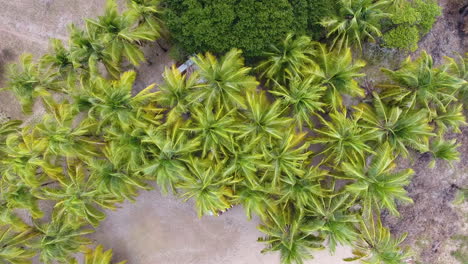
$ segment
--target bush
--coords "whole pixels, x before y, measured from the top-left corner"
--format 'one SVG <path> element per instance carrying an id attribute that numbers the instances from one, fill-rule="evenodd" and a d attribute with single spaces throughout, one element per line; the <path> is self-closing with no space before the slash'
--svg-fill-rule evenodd
<path id="1" fill-rule="evenodd" d="M 176 43 L 189 53 L 195 53 L 207 51 L 218 53 L 226 52 L 233 47 L 242 48 L 247 56 L 258 56 L 273 42 L 279 41 L 290 31 L 295 31 L 299 23 L 293 21 L 294 17 L 293 10 L 290 3 L 286 0 L 228 0 L 222 1 L 200 0 L 166 0 L 167 11 L 165 17 L 166 24 Z"/>
<path id="2" fill-rule="evenodd" d="M 324 28 L 317 23 L 324 17 L 329 15 L 334 9 L 334 1 L 326 0 L 227 0 L 220 1 L 205 0 L 165 0 L 166 10 L 165 19 L 167 26 L 178 46 L 189 54 L 210 51 L 216 53 L 223 53 L 235 47 L 243 50 L 246 57 L 255 57 L 261 55 L 270 44 L 278 42 L 284 38 L 288 32 L 309 35 L 317 41 L 323 34 Z"/>
<path id="3" fill-rule="evenodd" d="M 438 5 L 436 0 L 416 0 L 411 2 L 403 2 L 401 7 L 397 7 L 393 9 L 391 20 L 392 24 L 390 28 L 384 35 L 383 39 L 386 47 L 405 49 L 412 51 L 418 50 L 418 42 L 422 36 L 426 35 L 430 31 L 438 16 L 441 16 L 441 7 Z"/>
<path id="4" fill-rule="evenodd" d="M 417 0 L 414 2 L 414 6 L 421 14 L 421 20 L 419 23 L 420 30 L 421 34 L 425 35 L 426 34 L 430 31 L 433 25 L 436 21 L 438 16 L 442 15 L 442 9 L 438 4 L 436 0 Z"/>
<path id="5" fill-rule="evenodd" d="M 400 25 L 395 28 L 391 30 L 384 34 L 383 39 L 387 47 L 406 49 L 413 51 L 417 50 L 418 46 L 418 42 L 420 38 L 418 28 L 415 26 Z"/>

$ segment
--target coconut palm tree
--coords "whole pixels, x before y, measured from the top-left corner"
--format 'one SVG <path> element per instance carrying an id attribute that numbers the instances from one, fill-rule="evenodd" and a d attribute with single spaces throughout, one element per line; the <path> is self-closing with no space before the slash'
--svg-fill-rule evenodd
<path id="1" fill-rule="evenodd" d="M 221 173 L 222 167 L 220 163 L 216 164 L 209 160 L 201 160 L 193 157 L 189 157 L 188 166 L 191 173 L 176 186 L 182 191 L 181 197 L 183 197 L 185 201 L 192 198 L 195 200 L 195 205 L 197 213 L 200 218 L 204 215 L 209 214 L 217 214 L 219 211 L 223 211 L 231 207 L 232 191 L 230 187 L 234 182 L 232 177 L 225 177 L 223 178 Z"/>
<path id="2" fill-rule="evenodd" d="M 84 90 L 88 95 L 88 99 L 91 106 L 88 114 L 90 118 L 98 123 L 98 131 L 107 126 L 123 130 L 124 131 L 129 131 L 131 127 L 145 127 L 149 124 L 160 125 L 158 114 L 163 111 L 151 103 L 155 101 L 157 92 L 150 92 L 155 85 L 151 85 L 144 89 L 134 96 L 132 94 L 132 90 L 136 75 L 135 71 L 130 71 L 122 74 L 119 80 L 111 81 L 98 77 L 90 83 L 90 87 L 85 87 Z"/>
<path id="3" fill-rule="evenodd" d="M 114 63 L 119 65 L 123 55 L 131 63 L 136 66 L 141 62 L 145 60 L 144 55 L 137 44 L 142 41 L 153 41 L 159 36 L 159 32 L 146 24 L 136 25 L 137 21 L 135 16 L 130 13 L 119 14 L 117 4 L 115 0 L 107 0 L 104 15 L 100 16 L 96 19 L 86 19 L 87 28 L 92 31 L 96 31 L 98 35 L 105 43 L 105 50 L 111 57 Z"/>
<path id="4" fill-rule="evenodd" d="M 160 0 L 127 0 L 128 10 L 125 11 L 131 16 L 139 17 L 138 24 L 141 26 L 148 27 L 154 32 L 158 33 L 159 35 L 166 30 L 163 27 L 163 21 L 161 20 L 162 12 L 160 9 Z"/>
<path id="5" fill-rule="evenodd" d="M 31 258 L 37 253 L 26 245 L 31 242 L 31 240 L 38 234 L 31 230 L 27 230 L 19 233 L 15 232 L 10 228 L 3 226 L 0 229 L 0 264 L 27 264 L 31 263 Z"/>
<path id="6" fill-rule="evenodd" d="M 285 110 L 280 100 L 276 100 L 273 104 L 269 103 L 264 91 L 260 92 L 250 92 L 246 94 L 247 110 L 239 113 L 243 116 L 245 122 L 241 129 L 242 133 L 238 138 L 247 138 L 251 140 L 257 141 L 261 144 L 271 144 L 273 139 L 281 139 L 282 135 L 282 131 L 286 130 L 291 126 L 293 119 L 283 116 Z"/>
<path id="7" fill-rule="evenodd" d="M 366 153 L 373 153 L 372 148 L 369 146 L 368 141 L 374 139 L 376 129 L 370 129 L 359 126 L 359 116 L 356 115 L 349 118 L 347 116 L 347 112 L 335 112 L 330 114 L 330 121 L 326 121 L 323 117 L 318 116 L 324 126 L 314 130 L 318 135 L 310 141 L 313 144 L 324 144 L 324 149 L 317 155 L 325 155 L 322 163 L 332 160 L 335 165 L 337 165 L 345 161 L 358 160 L 363 160 Z"/>
<path id="8" fill-rule="evenodd" d="M 392 237 L 389 229 L 382 226 L 381 220 L 378 216 L 376 222 L 373 216 L 369 219 L 364 219 L 360 221 L 360 240 L 354 245 L 356 249 L 353 252 L 356 257 L 345 259 L 345 261 L 361 260 L 362 263 L 375 264 L 406 264 L 410 256 L 409 252 L 407 248 L 401 248 L 400 244 L 405 240 L 406 234 L 400 236 L 396 238 Z"/>
<path id="9" fill-rule="evenodd" d="M 60 183 L 59 187 L 46 187 L 41 190 L 42 194 L 44 200 L 52 200 L 57 201 L 54 207 L 53 217 L 57 219 L 59 218 L 64 219 L 70 226 L 80 226 L 84 220 L 95 227 L 105 218 L 105 213 L 100 210 L 101 208 L 110 209 L 114 209 L 114 203 L 120 202 L 114 196 L 108 193 L 104 193 L 97 189 L 97 179 L 86 177 L 86 170 L 81 162 L 76 164 L 68 164 L 68 171 L 67 176 L 59 179 Z"/>
<path id="10" fill-rule="evenodd" d="M 146 130 L 147 135 L 142 141 L 149 145 L 148 161 L 142 168 L 142 172 L 151 178 L 155 178 L 158 185 L 161 189 L 162 193 L 165 194 L 170 190 L 175 193 L 175 185 L 187 177 L 190 172 L 187 167 L 187 163 L 191 154 L 199 149 L 200 142 L 189 138 L 186 131 L 180 128 L 180 123 L 174 123 L 174 125 L 161 128 L 155 128 L 153 127 Z"/>
<path id="11" fill-rule="evenodd" d="M 314 166 L 310 166 L 309 168 L 303 168 L 305 173 L 302 175 L 297 175 L 290 178 L 284 179 L 279 187 L 279 191 L 275 191 L 280 198 L 276 201 L 282 208 L 284 210 L 286 206 L 290 206 L 293 205 L 298 208 L 305 208 L 313 202 L 312 200 L 314 197 L 318 197 L 324 195 L 320 181 L 324 179 L 328 175 L 328 171 L 322 170 Z M 274 194 L 275 190 L 272 189 Z"/>
<path id="12" fill-rule="evenodd" d="M 341 169 L 344 179 L 353 180 L 353 183 L 346 186 L 345 190 L 361 199 L 365 215 L 369 215 L 374 211 L 380 212 L 380 209 L 388 209 L 393 215 L 399 215 L 396 204 L 396 200 L 404 202 L 412 203 L 412 199 L 408 196 L 404 187 L 408 185 L 411 177 L 414 172 L 412 169 L 406 169 L 398 172 L 394 172 L 395 165 L 394 162 L 395 158 L 392 153 L 392 151 L 387 143 L 377 150 L 378 155 L 373 156 L 370 162 L 363 161 L 345 162 L 341 163 Z"/>
<path id="13" fill-rule="evenodd" d="M 44 153 L 44 157 L 47 158 L 50 154 L 56 157 L 61 156 L 65 156 L 68 158 L 80 157 L 78 158 L 86 158 L 94 156 L 97 154 L 95 146 L 98 143 L 91 137 L 94 124 L 86 124 L 85 122 L 81 122 L 74 126 L 72 122 L 75 122 L 77 113 L 75 113 L 68 102 L 57 104 L 51 104 L 49 108 L 50 114 L 44 115 L 40 123 L 36 124 L 33 129 L 32 133 L 34 133 L 37 141 L 37 144 L 45 146 Z"/>
<path id="14" fill-rule="evenodd" d="M 432 168 L 436 165 L 436 159 L 448 161 L 451 166 L 452 162 L 460 160 L 460 153 L 456 149 L 461 146 L 455 139 L 449 140 L 445 140 L 441 138 L 435 138 L 430 144 L 429 148 L 429 152 L 434 159 L 429 163 L 429 167 Z"/>
<path id="15" fill-rule="evenodd" d="M 270 191 L 271 187 L 267 184 L 260 184 L 253 186 L 251 186 L 241 182 L 240 184 L 236 185 L 235 200 L 238 203 L 242 204 L 245 211 L 248 219 L 251 220 L 254 214 L 258 216 L 263 220 L 266 220 L 269 216 L 269 212 L 278 212 L 277 204 L 271 195 Z"/>
<path id="16" fill-rule="evenodd" d="M 133 200 L 139 189 L 150 189 L 147 184 L 143 181 L 142 177 L 138 172 L 127 170 L 127 165 L 122 158 L 118 156 L 121 152 L 114 152 L 109 147 L 105 147 L 103 153 L 106 159 L 91 159 L 85 162 L 88 165 L 90 177 L 96 180 L 96 189 L 103 193 L 108 193 L 114 196 L 117 200 L 122 201 L 126 199 Z"/>
<path id="17" fill-rule="evenodd" d="M 324 98 L 330 109 L 335 110 L 342 108 L 342 95 L 346 94 L 355 97 L 364 97 L 364 91 L 359 85 L 355 79 L 364 76 L 364 74 L 359 72 L 365 65 L 365 61 L 358 60 L 353 62 L 351 51 L 349 48 L 344 49 L 339 52 L 337 51 L 328 51 L 327 47 L 323 44 L 317 42 L 316 47 L 317 51 L 314 60 L 316 67 L 308 68 L 309 74 L 315 75 L 327 89 L 325 93 Z"/>
<path id="18" fill-rule="evenodd" d="M 62 172 L 62 169 L 54 164 L 49 160 L 44 159 L 42 154 L 47 147 L 46 142 L 36 138 L 31 128 L 26 126 L 17 134 L 10 134 L 6 140 L 6 145 L 3 149 L 5 156 L 0 162 L 0 169 L 2 173 L 2 181 L 11 181 L 14 183 L 20 182 L 20 183 L 33 188 L 38 187 L 49 177 L 52 178 L 56 178 L 60 176 Z"/>
<path id="19" fill-rule="evenodd" d="M 74 24 L 69 25 L 70 38 L 69 42 L 70 50 L 70 58 L 75 69 L 81 69 L 86 73 L 82 77 L 88 77 L 91 75 L 95 75 L 100 73 L 99 68 L 99 63 L 102 63 L 105 67 L 107 71 L 112 77 L 117 78 L 120 73 L 120 66 L 111 56 L 106 50 L 106 45 L 94 29 L 87 27 L 83 30 L 79 29 Z"/>
<path id="20" fill-rule="evenodd" d="M 382 0 L 375 1 L 371 0 L 342 0 L 339 2 L 340 6 L 337 15 L 326 18 L 319 23 L 327 29 L 327 38 L 333 37 L 331 48 L 336 48 L 339 50 L 356 44 L 362 51 L 362 42 L 369 39 L 375 42 L 375 37 L 379 37 L 382 35 L 380 29 L 380 20 L 390 16 L 390 14 L 384 12 L 384 8 L 390 3 L 388 1 Z"/>
<path id="21" fill-rule="evenodd" d="M 413 111 L 408 109 L 404 110 L 397 106 L 390 107 L 381 100 L 377 93 L 373 93 L 374 98 L 373 107 L 367 104 L 361 104 L 355 107 L 361 118 L 360 124 L 363 128 L 376 129 L 374 134 L 379 145 L 388 142 L 393 152 L 397 155 L 401 154 L 405 157 L 409 156 L 408 148 L 413 148 L 425 153 L 428 149 L 429 138 L 436 135 L 432 131 L 432 127 L 428 124 L 429 122 L 427 111 L 424 109 Z"/>
<path id="22" fill-rule="evenodd" d="M 191 100 L 203 102 L 207 107 L 219 107 L 223 106 L 227 111 L 235 107 L 246 107 L 245 103 L 244 94 L 248 91 L 254 90 L 257 87 L 258 83 L 253 76 L 249 76 L 250 68 L 244 66 L 244 62 L 241 55 L 242 51 L 237 49 L 233 49 L 218 59 L 212 54 L 208 52 L 204 55 L 200 54 L 192 59 L 197 67 L 197 71 L 200 77 L 201 86 L 193 92 Z"/>
<path id="23" fill-rule="evenodd" d="M 66 48 L 64 46 L 61 40 L 57 39 L 50 39 L 50 45 L 52 50 L 48 53 L 41 57 L 39 62 L 41 68 L 50 68 L 58 72 L 58 77 L 63 80 L 65 80 L 70 83 L 76 78 L 78 69 L 75 69 L 72 60 L 70 51 Z"/>
<path id="24" fill-rule="evenodd" d="M 266 236 L 258 238 L 258 242 L 267 243 L 267 247 L 261 251 L 262 253 L 274 251 L 279 251 L 280 255 L 281 264 L 303 264 L 305 260 L 312 258 L 311 251 L 312 249 L 322 249 L 322 238 L 312 235 L 312 229 L 306 225 L 306 220 L 302 212 L 298 212 L 293 215 L 287 211 L 281 211 L 276 214 L 269 213 L 269 219 L 257 228 Z"/>
<path id="25" fill-rule="evenodd" d="M 355 224 L 358 220 L 355 214 L 349 212 L 350 207 L 354 205 L 354 200 L 350 199 L 349 194 L 341 194 L 334 192 L 334 182 L 331 187 L 330 194 L 319 196 L 312 196 L 307 207 L 308 216 L 312 217 L 308 223 L 310 230 L 318 232 L 326 239 L 330 252 L 334 253 L 338 244 L 345 245 L 349 245 L 355 242 L 358 238 L 358 234 L 355 228 Z"/>
<path id="26" fill-rule="evenodd" d="M 287 84 L 287 79 L 302 74 L 305 67 L 310 67 L 315 62 L 311 59 L 315 52 L 311 39 L 307 36 L 296 36 L 292 34 L 288 34 L 284 40 L 277 45 L 272 45 L 269 51 L 264 53 L 265 60 L 258 65 L 256 69 L 261 72 L 260 77 L 267 79 L 267 82 L 273 80 L 283 85 Z"/>
<path id="27" fill-rule="evenodd" d="M 392 83 L 379 86 L 385 90 L 382 94 L 382 99 L 395 101 L 406 108 L 426 108 L 432 117 L 441 112 L 446 112 L 449 104 L 457 100 L 455 96 L 464 83 L 464 81 L 450 74 L 443 68 L 435 68 L 432 57 L 424 51 L 418 59 L 413 60 L 409 56 L 402 65 L 400 69 L 394 71 L 387 69 L 381 69 L 391 79 Z"/>
<path id="28" fill-rule="evenodd" d="M 44 217 L 44 212 L 40 208 L 38 203 L 39 199 L 37 194 L 36 189 L 30 187 L 18 180 L 14 181 L 9 181 L 8 184 L 2 184 L 1 189 L 2 194 L 0 196 L 2 202 L 7 208 L 12 210 L 16 208 L 26 209 L 31 216 L 31 217 L 36 219 Z"/>
<path id="29" fill-rule="evenodd" d="M 279 97 L 284 106 L 288 109 L 292 117 L 295 121 L 297 127 L 301 130 L 305 124 L 310 128 L 314 127 L 310 117 L 314 115 L 318 112 L 323 112 L 326 104 L 322 102 L 322 98 L 327 88 L 321 84 L 317 77 L 313 76 L 304 77 L 304 78 L 297 76 L 291 78 L 286 86 L 280 85 L 276 85 L 273 90 L 268 91 L 278 97 Z"/>
<path id="30" fill-rule="evenodd" d="M 200 86 L 197 72 L 192 72 L 189 76 L 182 74 L 174 65 L 170 68 L 166 68 L 163 74 L 164 83 L 157 88 L 161 91 L 160 92 L 157 98 L 158 103 L 163 107 L 168 108 L 167 119 L 167 123 L 173 122 L 181 118 L 183 114 L 188 113 L 191 106 L 197 104 L 190 97 L 191 93 Z"/>
<path id="31" fill-rule="evenodd" d="M 304 161 L 308 159 L 311 153 L 308 149 L 309 147 L 309 143 L 305 142 L 306 133 L 296 134 L 291 132 L 282 134 L 281 139 L 275 140 L 272 145 L 261 144 L 261 149 L 265 159 L 270 165 L 261 179 L 261 181 L 268 181 L 274 187 L 278 186 L 282 181 L 292 183 L 297 180 L 297 177 L 305 176 L 305 172 L 303 166 Z"/>
<path id="32" fill-rule="evenodd" d="M 112 253 L 112 249 L 105 251 L 104 250 L 102 245 L 98 245 L 95 249 L 87 251 L 85 255 L 84 262 L 83 264 L 112 264 L 112 258 L 113 254 Z M 71 264 L 79 264 L 78 260 L 77 259 L 73 259 L 70 263 Z M 125 264 L 126 262 L 127 261 L 123 261 L 116 263 L 117 264 Z"/>
<path id="33" fill-rule="evenodd" d="M 61 219 L 54 219 L 50 222 L 40 225 L 36 225 L 36 229 L 39 234 L 40 239 L 36 246 L 39 251 L 40 261 L 46 264 L 58 263 L 66 263 L 72 259 L 72 254 L 83 251 L 85 245 L 91 244 L 91 241 L 83 236 L 93 232 L 93 230 L 81 228 L 73 227 Z"/>
<path id="34" fill-rule="evenodd" d="M 7 68 L 7 80 L 6 87 L 3 89 L 9 90 L 14 94 L 21 104 L 22 109 L 25 114 L 31 114 L 33 105 L 37 97 L 48 97 L 52 91 L 58 91 L 59 87 L 56 81 L 56 72 L 39 67 L 39 64 L 35 63 L 31 54 L 23 54 L 20 58 L 20 62 L 17 64 L 10 64 Z"/>
<path id="35" fill-rule="evenodd" d="M 463 104 L 457 103 L 452 103 L 448 105 L 445 112 L 439 112 L 433 116 L 432 121 L 436 126 L 437 134 L 442 135 L 449 132 L 461 133 L 460 127 L 467 125 L 466 121 L 465 116 L 463 112 Z"/>
<path id="36" fill-rule="evenodd" d="M 218 159 L 219 159 L 228 155 L 234 151 L 234 147 L 236 144 L 235 137 L 240 131 L 240 126 L 236 124 L 237 122 L 235 115 L 235 109 L 226 112 L 223 108 L 214 111 L 209 107 L 204 107 L 202 108 L 193 108 L 191 116 L 185 129 L 193 135 L 197 141 L 202 142 L 201 146 L 202 152 L 202 158 L 208 157 Z"/>

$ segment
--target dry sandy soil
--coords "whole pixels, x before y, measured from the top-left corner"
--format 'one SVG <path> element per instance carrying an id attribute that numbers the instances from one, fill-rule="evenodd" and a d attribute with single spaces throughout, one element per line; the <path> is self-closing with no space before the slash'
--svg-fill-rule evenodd
<path id="1" fill-rule="evenodd" d="M 125 203 L 116 211 L 108 212 L 108 217 L 91 237 L 98 243 L 102 243 L 107 248 L 113 248 L 117 260 L 129 259 L 129 263 L 146 264 L 212 264 L 216 263 L 235 264 L 275 264 L 280 262 L 277 254 L 261 255 L 262 245 L 255 241 L 260 234 L 256 229 L 257 218 L 248 222 L 241 207 L 237 207 L 219 217 L 206 217 L 198 219 L 191 202 L 184 203 L 172 196 L 163 196 L 156 190 L 148 192 L 142 192 L 135 203 Z M 408 190 L 415 203 L 411 205 L 401 206 L 401 218 L 385 217 L 386 222 L 395 233 L 410 232 L 406 243 L 419 255 L 420 263 L 443 264 L 457 263 L 450 256 L 450 252 L 453 248 L 450 237 L 455 234 L 467 234 L 466 219 L 451 203 L 458 186 L 468 186 L 468 128 L 460 135 L 455 135 L 461 144 L 462 160 L 452 168 L 440 163 L 435 169 L 427 169 L 427 156 L 416 157 L 412 165 L 403 160 L 401 166 L 410 165 L 415 168 L 416 173 Z M 67 40 L 66 24 L 73 23 L 80 24 L 83 18 L 96 16 L 102 11 L 105 0 L 0 0 L 0 72 L 3 71 L 5 63 L 16 60 L 21 53 L 28 52 L 38 55 L 43 54 L 47 49 L 47 39 L 51 37 Z M 421 49 L 425 49 L 433 54 L 437 62 L 441 62 L 442 56 L 467 51 L 467 41 L 463 34 L 463 27 L 458 27 L 462 20 L 459 11 L 464 1 L 454 0 L 439 1 L 445 9 L 444 14 L 434 26 L 434 30 L 425 37 L 420 44 Z M 172 64 L 171 59 L 155 45 L 146 47 L 147 58 L 152 63 L 143 65 L 138 69 L 139 75 L 135 90 L 155 82 L 159 83 L 164 67 Z M 327 251 L 316 252 L 314 260 L 307 263 L 326 264 L 342 264 L 341 258 L 351 256 L 349 248 L 339 248 L 335 256 L 330 256 Z M 0 92 L 0 110 L 13 118 L 23 118 L 19 106 L 8 92 Z M 402 56 L 396 58 L 394 53 L 384 51 L 385 58 L 394 58 L 373 64 L 368 69 L 368 74 L 376 80 L 378 66 L 395 67 Z M 39 104 L 35 109 L 41 114 L 41 108 Z M 4 80 L 0 77 L 0 86 Z"/>

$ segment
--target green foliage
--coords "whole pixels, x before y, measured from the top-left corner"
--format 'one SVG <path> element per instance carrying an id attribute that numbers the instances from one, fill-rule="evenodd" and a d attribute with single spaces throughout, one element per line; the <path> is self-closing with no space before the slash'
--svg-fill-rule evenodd
<path id="1" fill-rule="evenodd" d="M 297 213 L 296 216 L 290 216 L 286 213 L 281 213 L 277 215 L 271 215 L 268 221 L 263 225 L 258 228 L 267 235 L 258 239 L 259 242 L 268 243 L 267 247 L 261 252 L 275 251 L 279 251 L 281 255 L 281 263 L 287 264 L 294 263 L 303 264 L 305 260 L 313 257 L 310 253 L 310 249 L 321 249 L 321 239 L 311 234 L 312 228 L 306 225 L 304 217 L 302 213 Z M 293 219 L 287 219 L 291 217 Z"/>
<path id="2" fill-rule="evenodd" d="M 314 59 L 314 61 L 317 67 L 310 68 L 310 74 L 317 76 L 323 85 L 327 87 L 324 98 L 330 109 L 334 110 L 338 110 L 343 107 L 343 102 L 342 95 L 346 94 L 351 96 L 362 97 L 364 96 L 364 90 L 359 85 L 355 78 L 365 76 L 359 71 L 365 66 L 365 62 L 360 60 L 353 62 L 351 51 L 349 48 L 344 49 L 340 52 L 334 51 L 328 51 L 325 45 L 319 43 L 317 46 L 317 54 Z"/>
<path id="3" fill-rule="evenodd" d="M 437 17 L 441 15 L 442 13 L 441 8 L 436 0 L 415 0 L 414 3 L 414 8 L 416 8 L 421 15 L 421 19 L 419 25 L 419 26 L 421 30 L 421 34 L 424 35 L 428 33 L 437 19 Z"/>
<path id="4" fill-rule="evenodd" d="M 419 31 L 416 26 L 398 25 L 398 26 L 385 33 L 383 36 L 383 39 L 387 47 L 398 48 L 403 49 L 407 49 L 413 52 L 418 49 L 418 44 L 420 37 Z"/>
<path id="5" fill-rule="evenodd" d="M 102 245 L 98 245 L 94 250 L 90 250 L 86 253 L 85 257 L 84 262 L 83 264 L 109 264 L 113 263 L 112 260 L 112 250 L 103 251 L 103 247 Z M 79 264 L 78 260 L 74 259 L 70 264 Z M 124 261 L 120 262 L 115 264 L 125 264 L 126 262 L 127 261 Z"/>
<path id="6" fill-rule="evenodd" d="M 371 162 L 366 162 L 362 160 L 347 162 L 342 163 L 341 168 L 345 179 L 353 180 L 353 183 L 346 186 L 346 190 L 353 195 L 355 195 L 362 200 L 364 207 L 363 209 L 366 215 L 370 215 L 374 211 L 378 212 L 382 209 L 387 209 L 393 214 L 398 215 L 398 211 L 396 205 L 396 200 L 407 202 L 412 202 L 412 199 L 407 196 L 404 187 L 409 184 L 410 177 L 414 172 L 410 169 L 398 172 L 393 172 L 396 165 L 393 163 L 394 157 L 391 148 L 386 144 L 375 152 L 379 153 L 373 156 Z"/>
<path id="7" fill-rule="evenodd" d="M 391 48 L 405 49 L 413 52 L 418 49 L 418 43 L 421 37 L 429 33 L 438 16 L 442 14 L 441 9 L 436 0 L 418 0 L 412 1 L 402 0 L 394 1 L 394 2 L 391 8 L 391 21 L 393 24 L 389 30 L 383 34 L 384 45 Z"/>
<path id="8" fill-rule="evenodd" d="M 376 222 L 373 216 L 361 221 L 360 226 L 361 236 L 360 241 L 356 245 L 356 250 L 352 252 L 356 255 L 356 257 L 344 260 L 351 261 L 361 259 L 362 263 L 369 264 L 405 264 L 410 257 L 408 249 L 402 249 L 400 245 L 406 237 L 406 234 L 396 238 L 392 237 L 388 228 L 383 227 L 379 217 Z"/>
<path id="9" fill-rule="evenodd" d="M 296 37 L 289 33 L 286 38 L 278 45 L 272 45 L 271 50 L 264 53 L 266 59 L 257 66 L 257 69 L 261 71 L 261 77 L 265 77 L 270 80 L 273 79 L 282 84 L 285 84 L 287 78 L 295 77 L 293 74 L 302 73 L 304 68 L 309 67 L 313 64 L 312 56 L 316 55 L 310 38 L 306 36 Z"/>
<path id="10" fill-rule="evenodd" d="M 375 41 L 375 37 L 381 37 L 380 24 L 380 20 L 389 16 L 389 14 L 384 12 L 384 7 L 389 3 L 384 0 L 375 1 L 367 0 L 342 0 L 339 2 L 340 8 L 336 15 L 326 18 L 321 21 L 321 25 L 327 29 L 327 37 L 333 37 L 331 48 L 335 47 L 339 50 L 351 46 L 356 46 L 362 49 L 362 42 L 368 39 Z"/>
<path id="11" fill-rule="evenodd" d="M 162 2 L 167 6 L 165 13 L 165 22 L 176 43 L 190 54 L 193 53 L 210 51 L 216 53 L 226 52 L 233 48 L 238 48 L 243 50 L 247 56 L 259 56 L 270 44 L 281 40 L 289 31 L 295 31 L 296 22 L 291 4 L 286 0 L 262 0 L 258 1 L 244 0 L 211 1 L 205 0 L 166 0 Z"/>
<path id="12" fill-rule="evenodd" d="M 362 127 L 370 129 L 376 129 L 374 135 L 379 145 L 387 142 L 394 153 L 398 155 L 400 154 L 406 157 L 409 155 L 408 148 L 412 148 L 424 152 L 428 150 L 429 137 L 433 136 L 432 128 L 429 124 L 428 114 L 425 110 L 414 111 L 404 110 L 398 106 L 390 107 L 383 102 L 378 95 L 374 93 L 374 100 L 373 107 L 367 104 L 361 104 L 354 108 L 361 113 Z"/>
<path id="13" fill-rule="evenodd" d="M 198 216 L 217 215 L 237 204 L 243 205 L 248 218 L 258 215 L 262 222 L 259 229 L 266 235 L 258 240 L 266 243 L 265 251 L 280 251 L 282 263 L 302 263 L 311 256 L 313 249 L 327 247 L 333 252 L 338 244 L 351 245 L 357 248 L 356 255 L 366 263 L 403 263 L 407 255 L 398 247 L 403 238 L 394 239 L 380 223 L 379 214 L 384 208 L 397 216 L 397 202 L 411 201 L 405 190 L 412 173 L 411 169 L 394 170 L 394 161 L 413 149 L 423 152 L 438 160 L 455 161 L 458 157 L 456 140 L 446 140 L 449 132 L 458 132 L 465 123 L 462 113 L 463 105 L 458 99 L 466 86 L 464 62 L 451 60 L 445 65 L 436 68 L 426 53 L 416 60 L 408 59 L 400 70 L 387 71 L 391 81 L 373 94 L 374 99 L 353 107 L 343 102 L 342 95 L 364 97 L 365 93 L 357 81 L 365 62 L 353 60 L 349 48 L 329 51 L 325 45 L 311 42 L 310 38 L 288 36 L 282 44 L 275 46 L 258 69 L 265 72 L 256 78 L 245 65 L 241 50 L 235 49 L 218 58 L 211 53 L 196 55 L 194 72 L 182 74 L 173 66 L 165 71 L 162 83 L 155 92 L 153 84 L 139 92 L 133 91 L 135 71 L 125 72 L 115 79 L 105 79 L 97 69 L 105 66 L 107 58 L 116 66 L 120 66 L 108 52 L 108 44 L 119 45 L 128 40 L 105 40 L 102 36 L 112 34 L 95 25 L 80 33 L 87 40 L 68 51 L 56 41 L 53 53 L 45 55 L 35 67 L 53 72 L 53 82 L 60 83 L 61 97 L 53 94 L 54 89 L 44 88 L 49 95 L 43 97 L 46 112 L 41 118 L 21 127 L 20 122 L 12 121 L 0 125 L 0 229 L 9 231 L 7 237 L 32 237 L 15 243 L 7 242 L 2 249 L 18 253 L 19 263 L 27 263 L 34 253 L 45 263 L 76 263 L 72 256 L 78 252 L 86 253 L 86 261 L 110 263 L 111 253 L 99 247 L 91 253 L 86 246 L 91 242 L 84 236 L 90 232 L 87 227 L 96 226 L 105 218 L 105 209 L 113 209 L 126 200 L 133 201 L 140 191 L 150 189 L 154 181 L 164 194 L 170 192 L 186 200 L 193 199 Z M 121 18 L 111 1 L 106 15 L 91 23 L 106 25 L 111 22 L 122 26 L 128 18 L 145 27 L 152 27 L 143 17 L 133 18 L 137 13 L 157 19 L 158 12 L 127 11 Z M 35 226 L 24 222 L 15 212 L 22 207 Z M 133 4 L 143 9 L 154 2 L 134 0 Z M 41 199 L 54 204 L 52 212 L 43 209 Z M 311 150 L 311 143 L 319 150 L 315 156 Z M 81 48 L 89 53 L 77 53 Z M 137 30 L 135 24 L 128 31 Z"/>

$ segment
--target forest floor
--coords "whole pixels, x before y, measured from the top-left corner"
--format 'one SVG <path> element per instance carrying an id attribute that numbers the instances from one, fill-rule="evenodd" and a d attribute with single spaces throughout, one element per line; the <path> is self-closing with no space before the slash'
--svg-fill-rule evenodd
<path id="1" fill-rule="evenodd" d="M 219 217 L 206 217 L 198 219 L 191 202 L 185 203 L 173 196 L 164 196 L 156 189 L 141 194 L 134 203 L 126 202 L 118 210 L 109 212 L 107 218 L 91 237 L 106 248 L 113 248 L 117 260 L 129 259 L 128 263 L 143 264 L 209 264 L 213 263 L 236 264 L 275 264 L 280 262 L 277 254 L 261 255 L 262 244 L 255 241 L 262 234 L 255 229 L 259 219 L 247 220 L 242 208 L 236 207 Z M 428 158 L 424 155 L 414 157 L 413 161 L 401 161 L 399 167 L 412 166 L 416 172 L 408 189 L 410 197 L 414 199 L 414 204 L 400 206 L 401 217 L 384 216 L 385 221 L 396 234 L 409 232 L 406 243 L 419 257 L 411 263 L 438 264 L 459 264 L 449 255 L 458 245 L 451 237 L 455 235 L 468 235 L 468 208 L 460 206 L 453 206 L 452 202 L 458 187 L 468 185 L 468 127 L 461 134 L 455 135 L 460 144 L 461 160 L 452 167 L 440 162 L 434 169 L 427 168 Z M 4 72 L 6 63 L 17 60 L 21 53 L 28 52 L 39 56 L 47 51 L 49 37 L 67 40 L 66 25 L 72 22 L 81 25 L 83 18 L 98 16 L 104 8 L 104 0 L 79 1 L 75 0 L 0 0 L 2 8 L 0 12 L 0 73 Z M 424 49 L 434 56 L 436 63 L 442 62 L 444 56 L 452 56 L 456 53 L 468 52 L 468 22 L 462 25 L 463 19 L 459 11 L 462 7 L 463 0 L 438 0 L 444 8 L 444 14 L 439 18 L 432 31 L 421 41 L 418 53 Z M 149 62 L 138 68 L 138 79 L 134 90 L 139 90 L 153 82 L 160 83 L 162 70 L 174 62 L 156 44 L 145 48 Z M 368 61 L 366 84 L 372 85 L 381 79 L 380 67 L 396 68 L 405 55 L 370 46 L 364 52 Z M 41 105 L 35 106 L 35 116 L 24 118 L 14 97 L 7 92 L 0 92 L 0 111 L 12 118 L 32 120 L 40 117 L 43 112 Z M 341 258 L 351 256 L 349 248 L 341 247 L 332 258 L 325 250 L 315 253 L 315 259 L 309 263 L 322 264 L 342 264 Z M 6 81 L 0 77 L 0 86 Z"/>

